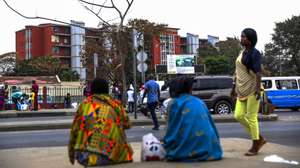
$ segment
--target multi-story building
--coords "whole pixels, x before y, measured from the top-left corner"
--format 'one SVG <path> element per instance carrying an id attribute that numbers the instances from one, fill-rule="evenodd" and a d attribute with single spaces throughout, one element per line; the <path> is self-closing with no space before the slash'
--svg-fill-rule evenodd
<path id="1" fill-rule="evenodd" d="M 84 28 L 85 24 L 83 22 L 71 21 L 71 25 L 54 24 L 52 23 L 41 24 L 37 26 L 25 26 L 25 28 L 16 32 L 16 51 L 18 58 L 22 60 L 45 56 L 52 56 L 60 59 L 62 64 L 73 70 L 78 72 L 81 80 L 92 79 L 94 76 L 91 70 L 93 69 L 92 65 L 87 65 L 87 69 L 82 64 L 82 50 L 84 47 L 88 38 L 98 38 L 97 34 L 99 31 L 95 28 Z M 165 32 L 159 36 L 153 38 L 151 50 L 149 54 L 151 57 L 151 63 L 150 67 L 154 68 L 157 65 L 161 65 L 166 66 L 167 62 L 167 55 L 174 54 L 192 54 L 197 56 L 198 49 L 201 42 L 199 39 L 198 35 L 187 33 L 186 37 L 180 37 L 178 34 L 178 28 L 168 28 Z M 217 38 L 209 38 L 214 43 Z"/>
<path id="2" fill-rule="evenodd" d="M 94 34 L 93 28 L 88 29 L 84 28 L 84 23 L 82 22 L 71 21 L 71 25 L 54 24 L 52 23 L 41 24 L 37 26 L 25 26 L 25 29 L 20 30 L 16 32 L 16 52 L 20 60 L 29 59 L 44 56 L 50 56 L 55 57 L 60 59 L 62 64 L 63 64 L 75 71 L 77 71 L 81 79 L 86 79 L 86 71 L 81 62 L 81 53 L 82 49 L 85 44 L 86 38 L 97 38 Z"/>
<path id="3" fill-rule="evenodd" d="M 179 35 L 178 34 L 178 28 L 168 28 L 167 31 L 158 37 L 154 37 L 152 43 L 152 52 L 153 56 L 152 61 L 152 65 L 159 65 L 157 64 L 166 65 L 167 63 L 167 55 L 172 54 L 181 54 L 181 40 Z"/>

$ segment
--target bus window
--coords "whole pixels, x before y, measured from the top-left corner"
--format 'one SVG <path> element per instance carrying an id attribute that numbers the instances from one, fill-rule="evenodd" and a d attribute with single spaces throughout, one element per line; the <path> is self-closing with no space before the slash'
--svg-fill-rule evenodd
<path id="1" fill-rule="evenodd" d="M 285 89 L 289 89 L 287 90 L 294 89 L 298 89 L 297 82 L 296 80 L 275 80 L 276 87 L 278 90 Z"/>
<path id="2" fill-rule="evenodd" d="M 268 89 L 272 88 L 272 81 L 270 80 L 262 80 L 262 82 L 264 89 Z"/>

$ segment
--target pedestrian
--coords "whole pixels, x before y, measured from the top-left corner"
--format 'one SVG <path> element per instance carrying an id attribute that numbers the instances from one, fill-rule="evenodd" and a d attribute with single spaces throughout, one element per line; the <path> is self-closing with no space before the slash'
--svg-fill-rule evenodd
<path id="1" fill-rule="evenodd" d="M 33 110 L 34 110 L 35 94 L 35 93 L 33 89 L 31 89 L 31 93 L 29 98 L 30 100 L 29 99 L 30 104 L 30 108 L 28 109 Z"/>
<path id="2" fill-rule="evenodd" d="M 21 100 L 20 100 L 23 94 L 21 91 L 20 87 L 12 86 L 12 91 L 11 93 L 12 101 L 15 105 L 15 109 L 18 110 L 22 110 L 20 109 L 18 104 L 19 104 Z"/>
<path id="3" fill-rule="evenodd" d="M 128 107 L 128 111 L 129 113 L 133 113 L 134 105 L 134 99 L 135 101 L 134 94 L 134 90 L 132 85 L 130 85 L 127 91 L 127 97 Z"/>
<path id="4" fill-rule="evenodd" d="M 32 83 L 32 92 L 34 92 L 34 95 L 33 108 L 34 111 L 38 111 L 38 95 L 39 87 L 35 80 L 33 80 Z"/>
<path id="5" fill-rule="evenodd" d="M 122 98 L 120 88 L 118 83 L 115 83 L 113 86 L 112 94 L 113 94 L 114 99 L 121 100 L 121 96 Z"/>
<path id="6" fill-rule="evenodd" d="M 71 98 L 70 93 L 66 93 L 68 94 L 64 97 L 64 108 L 71 108 Z"/>
<path id="7" fill-rule="evenodd" d="M 3 85 L 2 87 L 0 84 L 0 111 L 4 110 L 5 104 L 5 86 Z"/>
<path id="8" fill-rule="evenodd" d="M 150 76 L 148 81 L 146 82 L 144 86 L 144 91 L 145 89 L 142 99 L 142 103 L 144 99 L 147 94 L 147 107 L 149 110 L 153 121 L 154 127 L 151 129 L 155 130 L 159 130 L 159 126 L 157 118 L 155 111 L 157 104 L 158 106 L 160 95 L 160 91 L 158 83 L 154 80 L 153 80 L 151 76 Z"/>
<path id="9" fill-rule="evenodd" d="M 6 82 L 4 85 L 4 101 L 5 105 L 4 103 L 4 109 L 9 109 L 8 99 L 9 97 L 9 90 L 8 85 Z"/>
<path id="10" fill-rule="evenodd" d="M 257 35 L 255 30 L 251 28 L 247 28 L 242 31 L 241 36 L 241 45 L 245 48 L 241 53 L 236 60 L 236 65 L 234 79 L 233 88 L 231 93 L 232 97 L 236 97 L 236 104 L 234 117 L 242 124 L 247 132 L 251 136 L 252 142 L 252 147 L 244 155 L 249 156 L 257 155 L 257 154 L 266 141 L 260 134 L 259 129 L 258 121 L 257 117 L 259 109 L 261 93 L 261 55 L 259 51 L 255 47 L 257 40 Z"/>
<path id="11" fill-rule="evenodd" d="M 170 92 L 174 93 L 171 100 L 168 105 L 168 111 L 167 128 L 165 136 L 163 140 L 163 145 L 166 151 L 166 159 L 169 161 L 182 161 L 186 162 L 197 161 L 218 160 L 222 159 L 223 152 L 221 146 L 219 135 L 211 116 L 210 112 L 207 107 L 203 101 L 196 97 L 191 95 L 192 86 L 193 82 L 193 78 L 186 77 L 182 76 L 184 77 L 179 77 L 172 80 L 172 85 Z"/>
<path id="12" fill-rule="evenodd" d="M 90 96 L 91 94 L 90 87 L 90 83 L 87 81 L 85 84 L 83 91 L 83 95 L 86 97 Z"/>
<path id="13" fill-rule="evenodd" d="M 71 129 L 68 150 L 69 158 L 72 165 L 76 159 L 82 166 L 100 166 L 128 162 L 132 162 L 133 151 L 128 141 L 124 130 L 130 128 L 130 122 L 125 110 L 122 106 L 120 101 L 116 100 L 109 96 L 109 86 L 107 81 L 102 79 L 96 78 L 91 84 L 91 96 L 87 97 L 80 105 L 76 113 Z"/>

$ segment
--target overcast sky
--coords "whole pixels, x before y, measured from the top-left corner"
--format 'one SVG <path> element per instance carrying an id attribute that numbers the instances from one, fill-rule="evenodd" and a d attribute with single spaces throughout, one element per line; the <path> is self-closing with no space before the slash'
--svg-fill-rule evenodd
<path id="1" fill-rule="evenodd" d="M 138 18 L 147 19 L 152 22 L 168 24 L 170 27 L 179 28 L 179 34 L 184 36 L 188 33 L 198 34 L 200 38 L 207 38 L 207 35 L 219 36 L 222 41 L 228 37 L 240 36 L 241 31 L 247 27 L 254 28 L 258 34 L 258 39 L 257 48 L 262 51 L 266 43 L 270 42 L 272 33 L 275 26 L 275 22 L 281 22 L 295 15 L 300 15 L 300 0 L 209 0 L 135 0 L 131 9 L 128 14 L 126 20 L 133 18 Z M 86 26 L 97 27 L 99 19 L 81 6 L 77 0 L 7 0 L 8 3 L 24 15 L 31 16 L 36 16 L 47 17 L 69 22 L 72 20 L 82 21 L 86 23 Z M 7 8 L 2 0 L 0 1 L 0 15 L 2 19 L 0 44 L 0 54 L 11 51 L 15 51 L 15 31 L 22 29 L 27 25 L 36 25 L 48 22 L 44 20 L 30 20 L 23 18 Z M 105 18 L 111 19 L 116 17 L 112 13 L 103 10 L 101 13 L 106 14 Z M 116 0 L 119 1 L 126 1 L 124 0 Z"/>

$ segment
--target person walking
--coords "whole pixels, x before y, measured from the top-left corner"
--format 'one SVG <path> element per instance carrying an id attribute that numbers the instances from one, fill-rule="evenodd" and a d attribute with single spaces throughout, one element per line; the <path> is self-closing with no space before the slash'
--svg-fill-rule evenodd
<path id="1" fill-rule="evenodd" d="M 70 133 L 70 138 L 68 146 L 68 154 L 70 163 L 74 165 L 75 159 L 80 164 L 84 166 L 97 166 L 128 162 L 132 162 L 133 150 L 127 140 L 125 129 L 129 129 L 131 126 L 129 119 L 124 108 L 122 107 L 121 102 L 109 96 L 109 86 L 107 81 L 103 79 L 95 78 L 91 84 L 91 96 L 87 97 L 80 105 L 75 115 Z"/>
<path id="2" fill-rule="evenodd" d="M 33 109 L 34 111 L 38 111 L 38 95 L 39 87 L 35 80 L 33 80 L 32 83 L 32 91 L 34 94 Z"/>
<path id="3" fill-rule="evenodd" d="M 168 105 L 168 111 L 167 128 L 165 136 L 163 140 L 163 145 L 166 151 L 166 159 L 169 161 L 181 161 L 185 162 L 198 161 L 219 160 L 222 159 L 223 152 L 221 146 L 219 135 L 212 118 L 210 112 L 207 107 L 203 101 L 196 97 L 191 95 L 192 86 L 193 82 L 193 78 L 186 77 L 182 76 L 184 77 L 179 77 L 172 80 L 171 86 L 169 92 L 173 92 L 172 99 Z"/>
<path id="4" fill-rule="evenodd" d="M 150 77 L 148 81 L 145 83 L 144 88 L 145 90 L 142 99 L 142 103 L 144 99 L 147 94 L 147 107 L 149 110 L 153 121 L 154 127 L 151 129 L 155 130 L 159 130 L 159 126 L 157 118 L 155 111 L 157 104 L 158 106 L 160 95 L 160 90 L 159 85 L 154 81 L 156 80 L 150 79 L 153 77 Z"/>
<path id="5" fill-rule="evenodd" d="M 241 53 L 236 60 L 236 66 L 233 86 L 231 94 L 234 99 L 236 96 L 236 104 L 234 117 L 242 124 L 247 132 L 251 136 L 252 142 L 252 147 L 244 155 L 249 156 L 257 155 L 262 146 L 267 142 L 261 135 L 259 131 L 259 126 L 257 117 L 259 109 L 261 93 L 261 55 L 259 51 L 255 47 L 257 40 L 257 35 L 255 30 L 251 28 L 247 28 L 242 31 L 241 36 L 241 45 L 245 48 Z"/>
<path id="6" fill-rule="evenodd" d="M 130 85 L 128 90 L 127 91 L 127 97 L 128 107 L 128 111 L 129 113 L 133 113 L 134 105 L 134 91 L 132 85 Z"/>
<path id="7" fill-rule="evenodd" d="M 70 93 L 66 93 L 68 94 L 64 97 L 64 108 L 71 108 L 71 98 Z"/>
<path id="8" fill-rule="evenodd" d="M 4 110 L 5 104 L 5 86 L 0 86 L 0 111 Z"/>

